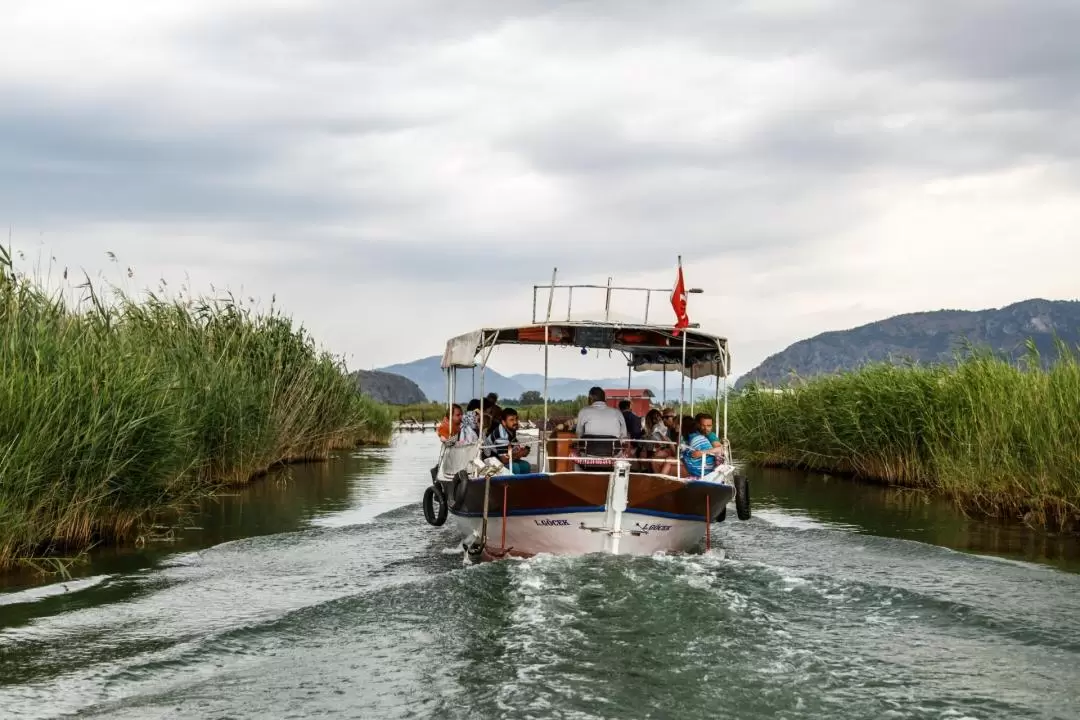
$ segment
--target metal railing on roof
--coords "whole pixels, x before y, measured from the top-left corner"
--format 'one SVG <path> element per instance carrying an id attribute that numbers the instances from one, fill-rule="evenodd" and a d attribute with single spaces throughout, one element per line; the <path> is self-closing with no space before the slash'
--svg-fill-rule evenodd
<path id="1" fill-rule="evenodd" d="M 553 280 L 551 284 L 533 286 L 532 323 L 555 322 L 600 322 L 616 324 L 653 325 L 660 327 L 671 327 L 671 322 L 648 322 L 654 293 L 663 298 L 669 298 L 673 289 L 613 285 L 610 276 L 606 285 L 588 284 L 558 284 Z M 620 293 L 630 293 L 634 298 L 636 307 L 631 312 L 621 312 L 613 306 L 613 299 Z M 583 295 L 594 298 L 597 303 L 583 314 L 575 315 L 574 303 L 575 291 L 578 291 L 579 307 Z M 546 312 L 543 316 L 538 315 L 538 307 L 541 291 L 548 292 Z M 554 303 L 556 295 L 562 295 L 560 291 L 566 291 L 565 314 L 561 302 L 557 312 Z M 699 288 L 691 288 L 685 291 L 689 294 L 699 294 L 704 291 Z M 599 299 L 603 301 L 601 311 Z M 697 327 L 696 323 L 690 327 Z"/>

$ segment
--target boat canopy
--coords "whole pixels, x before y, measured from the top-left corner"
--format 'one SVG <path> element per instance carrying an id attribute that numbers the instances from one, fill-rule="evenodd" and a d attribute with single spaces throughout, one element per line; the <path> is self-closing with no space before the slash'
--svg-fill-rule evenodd
<path id="1" fill-rule="evenodd" d="M 633 371 L 675 371 L 693 379 L 713 376 L 726 377 L 731 367 L 727 340 L 692 328 L 682 330 L 678 336 L 672 327 L 653 325 L 629 325 L 591 322 L 558 322 L 549 324 L 534 324 L 516 327 L 481 329 L 452 338 L 447 343 L 441 365 L 443 369 L 476 367 L 479 352 L 503 344 L 528 345 L 570 347 L 618 351 L 628 356 Z M 685 364 L 682 360 L 685 340 Z"/>

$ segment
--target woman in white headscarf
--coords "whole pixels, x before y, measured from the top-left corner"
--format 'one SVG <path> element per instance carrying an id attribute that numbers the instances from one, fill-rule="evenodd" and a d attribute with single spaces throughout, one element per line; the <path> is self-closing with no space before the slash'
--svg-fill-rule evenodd
<path id="1" fill-rule="evenodd" d="M 480 437 L 479 417 L 480 403 L 479 399 L 473 399 L 469 403 L 465 412 L 462 417 L 458 440 L 458 444 L 471 444 L 479 441 Z"/>

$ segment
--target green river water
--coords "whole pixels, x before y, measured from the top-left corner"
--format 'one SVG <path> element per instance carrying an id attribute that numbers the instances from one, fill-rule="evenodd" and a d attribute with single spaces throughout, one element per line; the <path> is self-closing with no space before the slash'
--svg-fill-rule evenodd
<path id="1" fill-rule="evenodd" d="M 452 530 L 425 525 L 418 505 L 437 446 L 433 434 L 402 434 L 390 448 L 345 453 L 324 464 L 298 466 L 213 503 L 170 543 L 99 553 L 70 580 L 38 582 L 24 576 L 0 577 L 0 718 L 644 718 L 1080 718 L 1080 543 L 1011 526 L 972 521 L 918 494 L 778 471 L 753 471 L 754 518 L 714 526 L 714 552 L 676 557 L 546 557 L 465 567 Z"/>

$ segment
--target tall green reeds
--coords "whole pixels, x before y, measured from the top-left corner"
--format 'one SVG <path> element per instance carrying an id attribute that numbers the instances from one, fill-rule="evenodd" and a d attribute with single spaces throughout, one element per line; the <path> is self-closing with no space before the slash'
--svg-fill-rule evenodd
<path id="1" fill-rule="evenodd" d="M 1057 360 L 1043 368 L 1032 348 L 1028 361 L 1020 365 L 977 351 L 952 366 L 911 366 L 871 365 L 851 373 L 811 380 L 776 393 L 752 387 L 732 399 L 730 432 L 736 453 L 753 462 L 840 473 L 943 492 L 971 510 L 994 516 L 1025 516 L 1029 521 L 1054 527 L 1080 527 L 1080 365 L 1072 349 L 1060 345 Z"/>
<path id="2" fill-rule="evenodd" d="M 107 302 L 87 282 L 84 304 L 74 308 L 15 270 L 9 254 L 0 247 L 0 567 L 61 551 L 80 551 L 95 542 L 130 540 L 160 513 L 197 499 L 220 485 L 244 482 L 283 462 L 324 458 L 331 449 L 388 439 L 391 427 L 390 413 L 358 393 L 338 360 L 318 350 L 307 333 L 275 310 L 260 315 L 232 300 L 171 300 L 152 295 L 138 301 L 121 293 Z"/>

